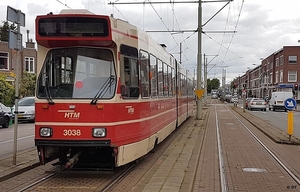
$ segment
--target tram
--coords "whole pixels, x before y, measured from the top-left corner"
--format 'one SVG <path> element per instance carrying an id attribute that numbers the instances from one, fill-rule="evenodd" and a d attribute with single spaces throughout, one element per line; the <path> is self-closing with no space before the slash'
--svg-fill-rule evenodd
<path id="1" fill-rule="evenodd" d="M 37 148 L 40 163 L 44 165 L 51 160 L 58 159 L 60 164 L 68 168 L 102 167 L 112 168 L 121 166 L 136 160 L 149 152 L 169 135 L 192 114 L 194 98 L 192 75 L 167 52 L 165 46 L 157 43 L 145 32 L 129 23 L 111 16 L 97 15 L 85 10 L 63 10 L 58 14 L 50 13 L 46 15 L 36 16 L 36 39 L 38 48 L 37 65 L 37 77 L 35 105 L 36 114 L 35 129 L 35 144 Z"/>

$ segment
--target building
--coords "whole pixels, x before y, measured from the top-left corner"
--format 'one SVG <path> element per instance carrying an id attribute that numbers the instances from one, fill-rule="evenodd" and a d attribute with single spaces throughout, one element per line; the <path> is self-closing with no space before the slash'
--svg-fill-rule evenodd
<path id="1" fill-rule="evenodd" d="M 26 47 L 23 47 L 19 52 L 19 56 L 17 56 L 17 51 L 15 50 L 9 49 L 8 44 L 8 42 L 0 41 L 0 74 L 7 76 L 7 81 L 11 81 L 12 83 L 16 80 L 15 79 L 17 73 L 16 69 L 17 63 L 19 67 L 20 66 L 19 70 L 20 72 L 20 76 L 22 76 L 23 72 L 26 71 L 29 73 L 35 73 L 36 75 L 36 65 L 37 51 L 35 47 L 35 43 L 34 43 L 31 38 L 30 40 L 27 33 L 27 38 Z"/>
<path id="2" fill-rule="evenodd" d="M 300 71 L 300 62 L 298 58 L 300 58 L 300 46 L 284 46 L 284 47 L 265 58 L 261 62 L 261 64 L 252 69 L 247 70 L 244 75 L 237 78 L 238 89 L 240 93 L 245 89 L 247 97 L 259 97 L 264 98 L 270 96 L 272 92 L 277 91 L 288 91 L 292 92 L 296 98 L 299 98 L 298 91 L 293 90 L 296 83 L 299 86 L 298 71 Z"/>

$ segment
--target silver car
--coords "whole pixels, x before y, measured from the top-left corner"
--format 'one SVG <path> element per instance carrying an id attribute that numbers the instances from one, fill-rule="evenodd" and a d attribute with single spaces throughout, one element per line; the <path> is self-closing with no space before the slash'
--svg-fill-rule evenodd
<path id="1" fill-rule="evenodd" d="M 24 121 L 31 122 L 35 122 L 35 97 L 24 97 L 18 101 L 18 121 Z M 13 116 L 14 116 L 15 106 L 13 106 Z M 14 121 L 14 117 L 13 118 Z"/>
<path id="2" fill-rule="evenodd" d="M 252 98 L 248 104 L 248 108 L 249 110 L 258 109 L 262 111 L 266 111 L 267 106 L 267 102 L 264 99 L 260 98 Z"/>

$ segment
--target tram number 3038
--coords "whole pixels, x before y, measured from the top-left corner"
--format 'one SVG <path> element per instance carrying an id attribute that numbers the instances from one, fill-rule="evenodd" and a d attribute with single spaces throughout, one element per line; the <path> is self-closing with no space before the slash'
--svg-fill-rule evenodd
<path id="1" fill-rule="evenodd" d="M 80 136 L 81 134 L 81 130 L 77 129 L 78 130 L 74 129 L 64 129 L 63 131 L 63 135 L 66 136 Z"/>

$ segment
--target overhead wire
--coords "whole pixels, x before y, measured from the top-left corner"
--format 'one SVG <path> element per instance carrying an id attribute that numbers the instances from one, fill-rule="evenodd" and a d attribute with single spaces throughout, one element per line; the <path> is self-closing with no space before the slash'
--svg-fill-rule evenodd
<path id="1" fill-rule="evenodd" d="M 220 63 L 221 63 L 221 66 L 223 66 L 225 62 L 225 60 L 227 56 L 228 52 L 230 52 L 238 57 L 237 59 L 243 58 L 230 50 L 230 47 L 232 43 L 235 33 L 232 35 L 227 47 L 224 46 L 224 42 L 226 33 L 224 31 L 223 36 L 221 43 L 219 43 L 211 37 L 209 36 L 205 33 L 204 34 L 209 37 L 209 38 L 215 42 L 220 45 L 219 52 L 218 50 L 218 55 L 222 55 L 220 53 L 223 47 L 225 49 L 225 53 L 223 58 Z M 242 8 L 243 8 L 244 0 L 242 0 L 242 4 L 240 8 L 238 16 L 235 24 L 234 31 L 236 31 L 241 14 Z M 229 14 L 231 10 L 231 8 L 229 8 L 227 17 L 226 21 L 225 30 L 226 31 L 228 23 L 229 23 Z M 209 71 L 218 64 L 216 63 Z M 217 70 L 219 72 L 221 68 Z M 233 10 L 234 12 L 234 9 Z"/>
<path id="2" fill-rule="evenodd" d="M 55 0 L 66 7 L 70 9 L 73 9 L 70 7 L 66 4 L 65 4 L 59 0 Z"/>

